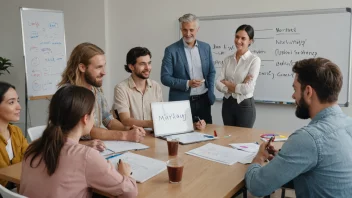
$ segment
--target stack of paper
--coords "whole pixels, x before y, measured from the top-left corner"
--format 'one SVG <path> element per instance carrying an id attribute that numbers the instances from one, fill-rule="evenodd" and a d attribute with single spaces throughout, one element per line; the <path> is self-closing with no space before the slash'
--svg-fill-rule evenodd
<path id="1" fill-rule="evenodd" d="M 104 156 L 105 156 L 113 154 L 132 150 L 141 150 L 149 148 L 149 147 L 143 144 L 139 143 L 124 141 L 103 141 L 106 147 L 106 149 L 102 152 L 99 153 Z"/>
<path id="2" fill-rule="evenodd" d="M 223 164 L 232 165 L 244 158 L 248 157 L 251 153 L 233 149 L 231 148 L 218 145 L 212 143 L 208 143 L 208 144 L 186 152 L 187 154 L 191 155 L 205 159 L 221 163 Z"/>
<path id="3" fill-rule="evenodd" d="M 109 159 L 109 161 L 117 167 L 117 163 L 118 163 L 120 159 L 127 163 L 131 166 L 132 174 L 132 176 L 137 182 L 142 183 L 163 171 L 167 169 L 166 162 L 165 162 L 151 158 L 136 154 L 129 152 L 127 152 L 123 154 L 113 158 Z"/>

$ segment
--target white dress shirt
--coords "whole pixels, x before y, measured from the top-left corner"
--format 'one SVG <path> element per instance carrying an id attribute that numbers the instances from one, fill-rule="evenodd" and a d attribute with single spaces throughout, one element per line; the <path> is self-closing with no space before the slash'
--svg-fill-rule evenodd
<path id="1" fill-rule="evenodd" d="M 7 141 L 7 143 L 6 147 L 5 147 L 9 157 L 9 160 L 12 160 L 14 156 L 12 146 L 12 142 L 10 137 Z"/>
<path id="2" fill-rule="evenodd" d="M 185 53 L 186 55 L 188 66 L 189 66 L 190 78 L 193 79 L 201 80 L 204 79 L 203 73 L 202 70 L 201 60 L 199 52 L 197 40 L 196 42 L 194 46 L 195 47 L 189 47 L 185 41 L 183 39 Z M 191 88 L 190 96 L 191 95 L 200 95 L 206 93 L 208 89 L 205 87 L 205 83 L 202 83 L 199 87 L 195 88 Z M 189 81 L 187 81 L 187 90 L 189 87 Z"/>
<path id="3" fill-rule="evenodd" d="M 233 98 L 237 99 L 237 103 L 239 103 L 246 99 L 253 97 L 253 95 L 255 88 L 256 81 L 259 73 L 261 62 L 260 58 L 257 55 L 253 54 L 249 50 L 241 56 L 237 63 L 235 54 L 229 56 L 224 59 L 221 72 L 216 81 L 216 87 L 220 92 L 224 93 L 224 98 L 228 98 L 232 95 Z M 236 86 L 235 93 L 228 93 L 228 87 L 223 84 L 220 80 L 227 80 L 237 85 Z M 252 75 L 252 80 L 246 83 L 243 83 L 244 79 L 249 75 Z"/>

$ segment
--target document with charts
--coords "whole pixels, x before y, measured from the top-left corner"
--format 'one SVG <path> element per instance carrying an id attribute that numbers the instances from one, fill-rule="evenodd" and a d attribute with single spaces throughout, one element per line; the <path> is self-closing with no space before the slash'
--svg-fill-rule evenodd
<path id="1" fill-rule="evenodd" d="M 232 165 L 244 158 L 248 157 L 251 153 L 246 152 L 238 150 L 223 146 L 218 145 L 211 143 L 207 144 L 187 152 L 185 153 L 191 155 L 205 159 L 217 162 L 228 165 Z"/>
<path id="2" fill-rule="evenodd" d="M 167 169 L 166 162 L 165 162 L 144 156 L 129 152 L 127 152 L 123 154 L 108 160 L 116 167 L 119 160 L 120 159 L 127 163 L 131 166 L 132 174 L 133 172 L 132 176 L 137 182 L 142 183 L 147 180 L 151 178 L 165 170 Z"/>
<path id="3" fill-rule="evenodd" d="M 150 147 L 143 144 L 134 142 L 122 141 L 103 141 L 106 147 L 106 148 L 104 151 L 100 152 L 101 155 L 106 156 L 117 153 L 126 152 L 124 151 L 139 150 L 147 149 Z"/>

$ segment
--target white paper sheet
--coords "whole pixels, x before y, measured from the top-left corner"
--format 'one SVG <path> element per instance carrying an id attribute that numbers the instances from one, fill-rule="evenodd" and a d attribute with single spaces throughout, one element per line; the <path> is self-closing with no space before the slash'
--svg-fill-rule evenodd
<path id="1" fill-rule="evenodd" d="M 211 143 L 209 143 L 205 145 L 189 151 L 185 153 L 191 155 L 205 159 L 217 162 L 229 165 L 232 165 L 251 154 L 251 153 L 246 152 L 238 150 L 223 146 L 218 145 Z"/>
<path id="2" fill-rule="evenodd" d="M 249 153 L 251 154 L 247 156 L 238 161 L 239 163 L 246 164 L 250 164 L 253 160 L 257 153 Z"/>
<path id="3" fill-rule="evenodd" d="M 132 176 L 137 182 L 142 183 L 147 180 L 151 178 L 165 170 L 167 169 L 166 162 L 165 162 L 151 158 L 136 154 L 130 152 L 126 152 L 126 153 L 110 159 L 109 160 L 116 168 L 118 163 L 120 159 L 127 163 L 131 166 L 132 174 L 133 172 Z"/>

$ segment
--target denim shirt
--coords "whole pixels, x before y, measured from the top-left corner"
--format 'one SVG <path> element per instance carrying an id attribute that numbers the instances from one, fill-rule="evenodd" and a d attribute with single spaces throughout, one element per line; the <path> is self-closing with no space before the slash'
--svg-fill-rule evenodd
<path id="1" fill-rule="evenodd" d="M 352 197 L 352 119 L 343 113 L 339 106 L 335 105 L 319 112 L 308 125 L 298 130 L 291 134 L 279 153 L 273 160 L 263 167 L 258 164 L 251 164 L 248 168 L 245 178 L 247 188 L 254 196 L 263 196 L 268 195 L 288 182 L 293 180 L 297 197 L 335 197 Z"/>

